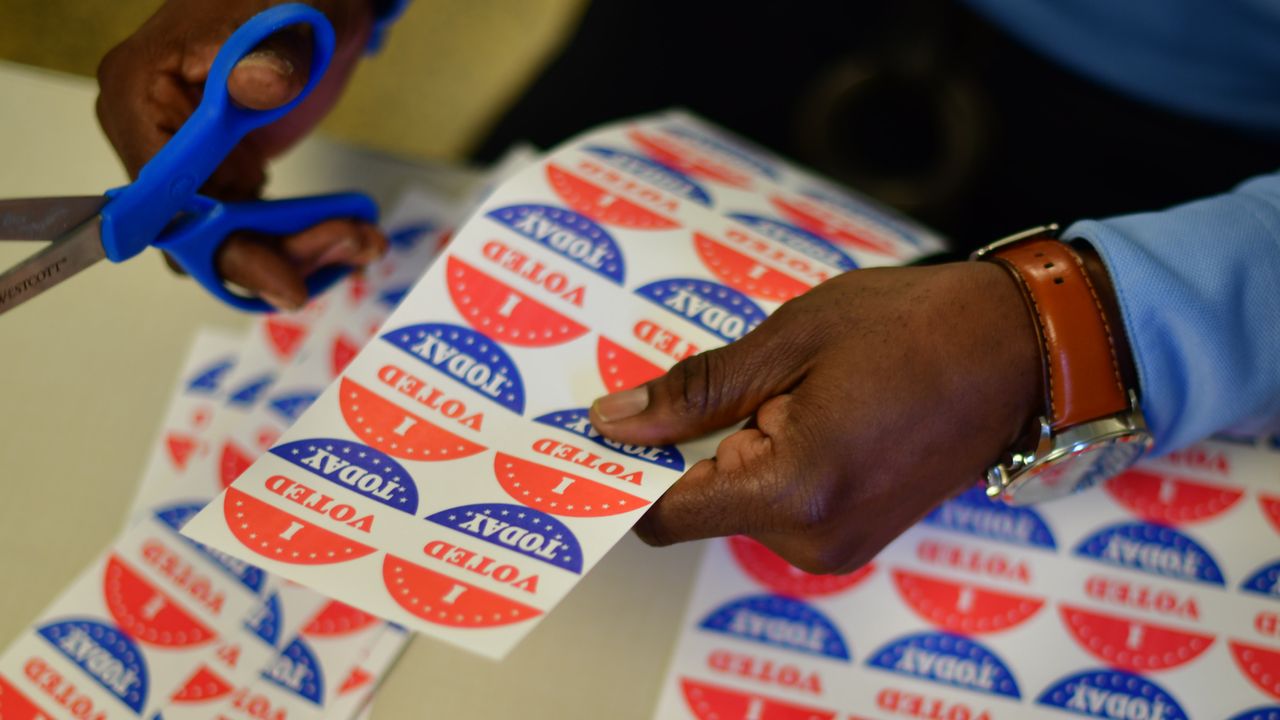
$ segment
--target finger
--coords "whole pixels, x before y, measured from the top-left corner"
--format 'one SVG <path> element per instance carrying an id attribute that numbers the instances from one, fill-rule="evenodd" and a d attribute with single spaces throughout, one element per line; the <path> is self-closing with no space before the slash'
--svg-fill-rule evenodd
<path id="1" fill-rule="evenodd" d="M 307 292 L 302 275 L 287 256 L 276 247 L 276 241 L 270 238 L 242 233 L 237 233 L 227 237 L 215 256 L 215 264 L 219 273 L 226 281 L 236 284 L 257 295 L 276 308 L 283 310 L 294 310 L 299 308 L 307 301 Z"/>
<path id="2" fill-rule="evenodd" d="M 788 418 L 793 396 L 783 395 L 769 401 L 760 409 L 766 420 L 762 426 L 738 430 L 721 441 L 713 458 L 698 462 L 655 503 L 636 526 L 636 533 L 647 543 L 657 545 L 736 534 L 761 534 L 791 530 L 796 508 L 806 507 L 794 440 L 788 436 L 792 425 Z"/>
<path id="3" fill-rule="evenodd" d="M 738 445 L 739 451 L 757 457 L 753 475 L 747 476 L 748 471 L 730 469 L 722 453 L 718 451 L 716 457 L 702 460 L 695 464 L 647 511 L 634 528 L 637 535 L 647 544 L 661 546 L 699 539 L 747 533 L 766 521 L 767 506 L 759 489 L 770 484 L 764 478 L 772 470 L 765 458 L 769 455 L 771 441 L 757 430 L 739 430 L 723 442 Z"/>
<path id="4" fill-rule="evenodd" d="M 246 138 L 231 150 L 201 188 L 202 193 L 222 200 L 235 202 L 253 200 L 259 198 L 267 181 L 266 163 L 267 159 L 251 138 Z"/>
<path id="5" fill-rule="evenodd" d="M 268 110 L 287 104 L 298 96 L 307 84 L 311 68 L 312 42 L 309 26 L 295 25 L 285 28 L 269 37 L 238 62 L 228 78 L 226 90 L 234 102 L 249 109 Z M 267 126 L 247 136 L 232 150 L 205 184 L 203 191 L 222 199 L 242 200 L 258 196 L 266 182 L 265 168 L 269 158 L 288 143 L 267 140 L 264 134 L 274 126 Z M 190 52 L 185 74 L 194 82 L 205 78 L 218 48 L 206 48 L 201 52 Z"/>
<path id="6" fill-rule="evenodd" d="M 298 96 L 306 85 L 310 74 L 312 43 L 309 27 L 302 25 L 294 25 L 283 29 L 267 38 L 251 52 L 239 61 L 229 76 L 227 90 L 233 100 L 244 107 L 255 110 L 270 110 L 286 104 Z"/>
<path id="7" fill-rule="evenodd" d="M 813 354 L 810 350 L 813 344 L 803 324 L 777 322 L 772 317 L 735 343 L 682 360 L 661 377 L 639 387 L 611 394 L 595 400 L 590 411 L 591 423 L 606 436 L 622 442 L 657 445 L 688 440 L 732 425 L 751 415 L 765 401 L 794 387 L 803 378 Z"/>
<path id="8" fill-rule="evenodd" d="M 130 177 L 135 177 L 145 163 L 164 145 L 193 109 L 194 105 L 176 71 L 178 59 L 168 56 L 154 58 L 128 44 L 116 47 L 104 57 L 98 68 L 99 93 L 95 106 L 98 118 L 104 132 L 123 161 Z"/>
<path id="9" fill-rule="evenodd" d="M 377 227 L 369 223 L 340 219 L 323 222 L 301 232 L 283 239 L 282 248 L 285 254 L 304 276 L 319 268 L 331 265 L 340 265 L 358 267 L 366 265 L 385 254 L 388 244 L 386 237 Z"/>

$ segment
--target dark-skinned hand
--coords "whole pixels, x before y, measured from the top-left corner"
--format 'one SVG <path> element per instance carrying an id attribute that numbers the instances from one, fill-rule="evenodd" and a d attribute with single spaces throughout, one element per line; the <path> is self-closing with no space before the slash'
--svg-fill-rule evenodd
<path id="1" fill-rule="evenodd" d="M 1043 408 L 1042 364 L 1037 335 L 1016 281 L 1006 270 L 992 263 L 970 262 L 928 267 L 858 270 L 838 276 L 785 304 L 754 330 L 731 345 L 690 357 L 646 385 L 596 400 L 590 421 L 605 435 L 618 441 L 654 445 L 685 441 L 749 420 L 719 444 L 714 458 L 699 461 L 653 505 L 635 528 L 641 538 L 654 546 L 736 533 L 753 537 L 802 570 L 817 573 L 849 572 L 859 567 L 941 501 L 972 485 L 1025 434 Z"/>
<path id="2" fill-rule="evenodd" d="M 101 126 L 132 177 L 174 135 L 199 102 L 212 62 L 225 39 L 246 20 L 275 3 L 268 0 L 168 0 L 143 26 L 104 57 L 99 66 L 97 113 Z M 215 259 L 223 278 L 253 292 L 280 309 L 296 309 L 308 299 L 303 279 L 317 267 L 333 264 L 363 266 L 385 253 L 387 241 L 375 225 L 339 219 L 327 221 L 294 235 L 277 239 L 239 233 L 228 238 Z M 266 163 L 310 131 L 333 105 L 362 54 L 373 24 L 373 0 L 314 0 L 309 3 L 326 14 L 336 30 L 336 51 L 326 75 L 303 103 L 285 117 L 248 135 L 229 155 L 200 191 L 219 199 L 240 201 L 258 198 L 266 181 Z M 309 77 L 312 48 L 309 30 L 301 26 L 276 33 L 238 63 L 229 78 L 228 91 L 234 102 L 251 109 L 270 109 L 286 104 L 301 92 Z"/>

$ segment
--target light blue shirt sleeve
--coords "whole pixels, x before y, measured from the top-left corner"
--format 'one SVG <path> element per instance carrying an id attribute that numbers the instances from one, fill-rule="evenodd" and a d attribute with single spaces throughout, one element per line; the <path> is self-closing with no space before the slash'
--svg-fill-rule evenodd
<path id="1" fill-rule="evenodd" d="M 1279 173 L 1251 179 L 1230 192 L 1156 212 L 1078 222 L 1069 227 L 1063 237 L 1086 239 L 1097 249 L 1112 277 L 1141 381 L 1143 412 L 1156 440 L 1155 454 L 1171 451 L 1226 429 L 1274 430 L 1280 420 L 1280 177 Z"/>

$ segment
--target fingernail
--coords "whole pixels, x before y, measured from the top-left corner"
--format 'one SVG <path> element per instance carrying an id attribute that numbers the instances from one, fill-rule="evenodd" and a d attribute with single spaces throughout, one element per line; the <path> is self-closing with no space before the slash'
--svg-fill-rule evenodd
<path id="1" fill-rule="evenodd" d="M 649 402 L 649 394 L 646 385 L 635 388 L 610 394 L 594 400 L 593 407 L 600 419 L 605 422 L 613 422 L 629 418 L 645 410 Z"/>
<path id="2" fill-rule="evenodd" d="M 294 302 L 277 295 L 265 292 L 260 292 L 259 297 L 266 302 L 279 310 L 286 311 L 298 310 L 301 306 L 300 303 Z"/>
<path id="3" fill-rule="evenodd" d="M 264 50 L 257 50 L 243 57 L 237 64 L 260 67 L 287 76 L 292 75 L 293 67 L 289 59 L 273 52 Z"/>
<path id="4" fill-rule="evenodd" d="M 327 249 L 314 263 L 318 267 L 327 265 L 348 264 L 358 259 L 360 248 L 359 243 L 353 238 L 348 237 Z"/>

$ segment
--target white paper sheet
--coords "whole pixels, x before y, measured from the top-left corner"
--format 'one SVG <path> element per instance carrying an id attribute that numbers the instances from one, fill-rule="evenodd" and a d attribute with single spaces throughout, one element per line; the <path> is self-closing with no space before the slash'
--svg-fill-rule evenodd
<path id="1" fill-rule="evenodd" d="M 599 394 L 644 382 L 683 357 L 739 338 L 782 302 L 828 277 L 860 265 L 898 263 L 939 247 L 937 237 L 899 218 L 859 211 L 862 202 L 682 114 L 592 131 L 515 175 L 491 194 L 372 341 L 274 447 L 185 528 L 191 536 L 367 611 L 489 657 L 500 658 L 551 609 L 682 472 L 689 460 L 708 455 L 716 438 L 677 448 L 620 447 L 599 437 L 586 420 L 586 406 Z"/>
<path id="2" fill-rule="evenodd" d="M 851 576 L 811 576 L 795 570 L 757 544 L 741 538 L 713 541 L 708 547 L 654 718 L 752 717 L 761 720 L 846 717 L 987 718 L 1058 718 L 1062 717 L 1261 720 L 1280 716 L 1280 453 L 1222 443 L 1208 443 L 1144 464 L 1098 488 L 1032 508 L 1010 508 L 988 501 L 978 489 L 944 505 L 882 552 L 871 566 Z"/>

